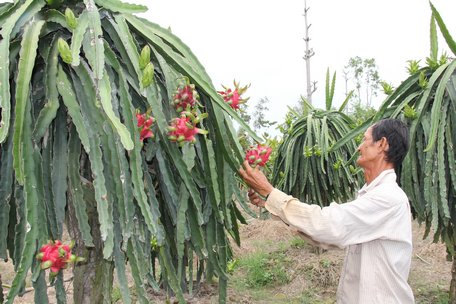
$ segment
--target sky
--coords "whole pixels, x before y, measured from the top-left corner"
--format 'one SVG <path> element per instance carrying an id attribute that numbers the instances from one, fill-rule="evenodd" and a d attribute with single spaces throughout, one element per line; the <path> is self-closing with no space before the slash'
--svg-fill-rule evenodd
<path id="1" fill-rule="evenodd" d="M 269 99 L 269 110 L 266 114 L 267 119 L 283 122 L 288 106 L 296 105 L 301 95 L 306 96 L 305 62 L 303 58 L 305 48 L 304 37 L 305 33 L 304 16 L 304 0 L 232 0 L 228 1 L 206 0 L 131 0 L 127 2 L 147 5 L 149 10 L 141 16 L 164 27 L 168 27 L 190 47 L 206 69 L 216 88 L 221 90 L 221 85 L 230 86 L 235 78 L 239 83 L 251 85 L 245 96 L 250 96 L 249 105 L 251 110 L 259 99 L 265 97 Z M 431 10 L 428 0 L 384 0 L 380 1 L 352 0 L 307 0 L 311 45 L 316 54 L 311 59 L 311 81 L 317 81 L 317 90 L 313 96 L 313 104 L 317 107 L 324 107 L 324 92 L 326 69 L 337 72 L 334 106 L 341 105 L 345 95 L 345 82 L 343 78 L 343 69 L 350 57 L 375 58 L 380 78 L 396 86 L 408 77 L 406 70 L 407 60 L 420 60 L 424 63 L 430 49 L 429 32 Z M 450 32 L 456 39 L 456 19 L 452 16 L 456 10 L 456 0 L 433 0 L 434 5 L 440 13 Z M 377 107 L 385 96 L 381 93 L 373 105 Z M 440 51 L 446 44 L 440 35 L 439 44 Z"/>

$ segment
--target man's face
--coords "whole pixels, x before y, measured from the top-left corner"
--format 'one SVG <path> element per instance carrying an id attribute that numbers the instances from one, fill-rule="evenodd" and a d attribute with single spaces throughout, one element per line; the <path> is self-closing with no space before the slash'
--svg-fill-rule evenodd
<path id="1" fill-rule="evenodd" d="M 359 156 L 357 160 L 358 165 L 363 168 L 369 167 L 368 164 L 373 162 L 383 156 L 383 152 L 380 146 L 379 141 L 374 143 L 372 136 L 372 127 L 369 127 L 364 134 L 363 139 L 361 143 L 358 147 Z"/>

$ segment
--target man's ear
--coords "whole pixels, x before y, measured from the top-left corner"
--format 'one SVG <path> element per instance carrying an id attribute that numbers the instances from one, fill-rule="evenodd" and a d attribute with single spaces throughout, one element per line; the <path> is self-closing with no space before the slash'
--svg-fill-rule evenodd
<path id="1" fill-rule="evenodd" d="M 389 144 L 387 139 L 385 138 L 387 137 L 382 137 L 380 140 L 380 147 L 384 152 L 385 150 L 385 152 L 389 150 Z"/>

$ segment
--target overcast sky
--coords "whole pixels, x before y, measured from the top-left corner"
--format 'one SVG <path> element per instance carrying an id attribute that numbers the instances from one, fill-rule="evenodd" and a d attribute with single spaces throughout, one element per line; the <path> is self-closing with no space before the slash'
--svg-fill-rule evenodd
<path id="1" fill-rule="evenodd" d="M 269 0 L 232 0 L 228 1 L 202 0 L 130 0 L 129 2 L 145 4 L 150 10 L 142 16 L 164 27 L 170 27 L 193 51 L 205 67 L 217 89 L 223 84 L 230 85 L 234 79 L 244 84 L 250 83 L 251 87 L 246 95 L 251 97 L 249 103 L 252 107 L 263 96 L 270 100 L 268 118 L 281 121 L 287 110 L 287 105 L 296 105 L 300 96 L 306 94 L 305 62 L 302 58 L 304 53 L 304 0 L 273 1 Z M 324 106 L 324 89 L 326 68 L 337 72 L 335 106 L 342 102 L 345 90 L 342 71 L 350 57 L 375 58 L 379 69 L 380 77 L 396 86 L 407 78 L 406 61 L 412 59 L 420 59 L 424 62 L 429 53 L 429 27 L 431 12 L 428 0 L 384 0 L 380 1 L 352 0 L 308 0 L 311 46 L 316 53 L 311 62 L 311 79 L 317 81 L 318 88 L 313 98 L 314 104 L 320 107 Z M 433 2 L 452 34 L 456 38 L 456 0 L 434 0 Z M 445 45 L 444 39 L 440 39 L 439 48 Z"/>

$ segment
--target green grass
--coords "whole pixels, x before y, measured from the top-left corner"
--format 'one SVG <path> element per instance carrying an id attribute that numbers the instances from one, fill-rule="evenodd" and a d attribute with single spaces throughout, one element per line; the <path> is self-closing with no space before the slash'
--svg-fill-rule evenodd
<path id="1" fill-rule="evenodd" d="M 305 247 L 306 245 L 306 244 L 305 240 L 299 237 L 295 237 L 290 240 L 290 247 L 296 249 L 301 249 Z"/>
<path id="2" fill-rule="evenodd" d="M 298 299 L 295 300 L 294 299 L 292 303 L 307 304 L 331 304 L 335 303 L 335 299 L 325 299 L 320 296 L 317 290 L 313 289 L 308 289 L 304 292 L 301 295 Z"/>
<path id="3" fill-rule="evenodd" d="M 414 290 L 414 294 L 416 302 L 416 304 L 430 304 L 428 303 L 437 304 L 445 304 L 449 303 L 449 295 L 448 290 L 444 289 L 441 285 L 435 284 L 437 285 L 423 285 L 419 287 Z"/>
<path id="4" fill-rule="evenodd" d="M 247 256 L 239 260 L 238 268 L 242 273 L 240 280 L 241 284 L 249 288 L 257 289 L 269 286 L 283 285 L 289 282 L 289 278 L 286 270 L 290 263 L 290 261 L 283 252 L 277 252 L 269 253 L 261 252 L 257 252 Z"/>

